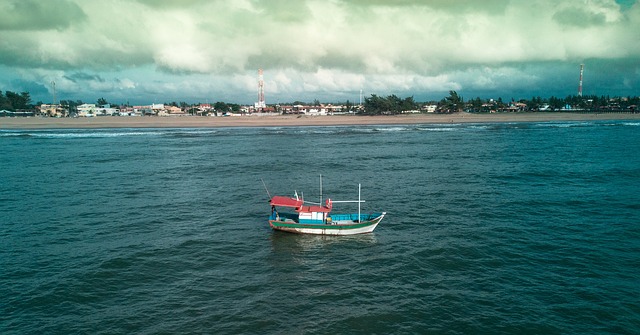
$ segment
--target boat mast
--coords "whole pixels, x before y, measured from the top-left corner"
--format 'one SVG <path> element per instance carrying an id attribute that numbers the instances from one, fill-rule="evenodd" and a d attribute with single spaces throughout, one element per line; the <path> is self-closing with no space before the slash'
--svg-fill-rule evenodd
<path id="1" fill-rule="evenodd" d="M 320 173 L 320 204 L 321 206 L 323 201 L 322 186 L 322 176 Z"/>
<path id="2" fill-rule="evenodd" d="M 361 185 L 359 182 L 358 191 L 359 195 L 358 200 L 358 222 L 361 222 Z"/>

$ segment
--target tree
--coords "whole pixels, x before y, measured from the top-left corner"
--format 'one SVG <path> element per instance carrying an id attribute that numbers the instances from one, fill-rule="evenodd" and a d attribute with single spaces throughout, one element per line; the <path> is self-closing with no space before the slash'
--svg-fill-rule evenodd
<path id="1" fill-rule="evenodd" d="M 416 110 L 418 108 L 417 104 L 414 100 L 413 96 L 403 99 L 400 110 L 401 112 L 404 111 Z"/>
<path id="2" fill-rule="evenodd" d="M 531 100 L 527 101 L 523 101 L 526 105 L 527 103 L 527 108 L 532 111 L 535 110 L 536 110 L 541 107 L 542 101 L 540 97 L 532 97 Z"/>
<path id="3" fill-rule="evenodd" d="M 20 109 L 27 109 L 31 108 L 31 100 L 29 92 L 23 92 L 19 94 L 14 92 L 6 91 L 5 94 L 5 101 L 3 105 L 10 108 L 5 108 L 14 111 Z"/>
<path id="4" fill-rule="evenodd" d="M 0 91 L 0 110 L 11 110 L 12 108 L 12 107 L 9 100 L 2 94 L 2 91 Z"/>
<path id="5" fill-rule="evenodd" d="M 347 100 L 345 104 L 345 111 L 347 112 L 351 112 L 353 106 L 349 100 Z"/>
<path id="6" fill-rule="evenodd" d="M 229 112 L 229 107 L 226 103 L 218 101 L 214 105 L 214 109 L 215 115 L 218 115 L 218 111 L 219 112 L 223 114 Z"/>
<path id="7" fill-rule="evenodd" d="M 110 103 L 105 99 L 102 97 L 97 100 L 97 105 L 100 106 L 106 105 Z"/>
<path id="8" fill-rule="evenodd" d="M 381 114 L 388 110 L 388 106 L 387 102 L 384 98 L 380 97 L 373 93 L 370 97 L 365 98 L 365 102 L 364 104 L 365 110 L 365 114 Z"/>
<path id="9" fill-rule="evenodd" d="M 564 99 L 558 98 L 554 96 L 551 96 L 549 99 L 549 105 L 554 111 L 557 110 L 561 109 L 565 104 Z"/>
<path id="10" fill-rule="evenodd" d="M 387 96 L 386 98 L 380 97 L 372 93 L 371 97 L 365 98 L 365 114 L 371 114 L 375 115 L 384 114 L 398 114 L 404 111 L 413 110 L 417 108 L 417 105 L 413 99 L 413 97 L 402 99 L 394 95 Z"/>
<path id="11" fill-rule="evenodd" d="M 440 103 L 440 108 L 443 112 L 448 113 L 452 113 L 462 111 L 463 107 L 463 99 L 459 96 L 457 92 L 453 90 L 449 90 L 449 96 L 444 98 Z"/>
<path id="12" fill-rule="evenodd" d="M 391 95 L 386 98 L 387 102 L 386 105 L 388 106 L 386 112 L 390 114 L 395 114 L 399 113 L 401 108 L 402 100 L 394 94 L 392 95 Z"/>
<path id="13" fill-rule="evenodd" d="M 471 102 L 472 110 L 475 112 L 481 112 L 482 110 L 483 101 L 482 101 L 480 97 L 476 97 L 476 98 L 471 100 Z"/>

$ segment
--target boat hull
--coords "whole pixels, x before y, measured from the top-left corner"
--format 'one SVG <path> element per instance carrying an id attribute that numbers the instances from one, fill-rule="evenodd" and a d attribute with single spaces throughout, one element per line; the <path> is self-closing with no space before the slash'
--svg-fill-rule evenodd
<path id="1" fill-rule="evenodd" d="M 305 234 L 328 235 L 349 235 L 371 233 L 383 219 L 386 213 L 382 213 L 382 214 L 370 220 L 360 222 L 344 224 L 304 224 L 287 221 L 269 220 L 270 226 L 275 230 L 283 231 L 292 233 Z"/>

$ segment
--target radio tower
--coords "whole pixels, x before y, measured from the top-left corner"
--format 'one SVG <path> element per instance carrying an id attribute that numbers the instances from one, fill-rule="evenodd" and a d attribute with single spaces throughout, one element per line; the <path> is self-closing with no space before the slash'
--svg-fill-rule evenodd
<path id="1" fill-rule="evenodd" d="M 583 78 L 584 64 L 581 64 L 580 67 L 580 75 L 579 79 L 578 96 L 581 97 L 582 97 L 582 94 Z"/>
<path id="2" fill-rule="evenodd" d="M 55 81 L 51 81 L 52 88 L 53 94 L 53 105 L 56 105 L 56 94 Z"/>
<path id="3" fill-rule="evenodd" d="M 266 106 L 264 94 L 264 89 L 263 70 L 259 68 L 258 73 L 258 101 L 255 105 L 256 108 L 265 108 Z"/>

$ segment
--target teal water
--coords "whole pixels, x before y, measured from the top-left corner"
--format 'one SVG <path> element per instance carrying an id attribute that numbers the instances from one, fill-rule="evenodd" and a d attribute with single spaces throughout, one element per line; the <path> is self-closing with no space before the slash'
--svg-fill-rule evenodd
<path id="1" fill-rule="evenodd" d="M 595 122 L 209 129 L 0 130 L 0 334 L 154 334 L 158 333 L 255 334 L 408 334 L 427 333 L 470 334 L 638 334 L 640 322 L 640 122 Z M 388 211 L 388 215 L 373 234 L 345 237 L 302 236 L 271 231 L 266 220 L 270 210 L 262 178 L 272 194 L 292 195 L 295 189 L 309 199 L 319 196 L 318 174 L 323 174 L 323 193 L 335 199 L 357 198 L 357 184 L 362 183 L 363 211 Z"/>

